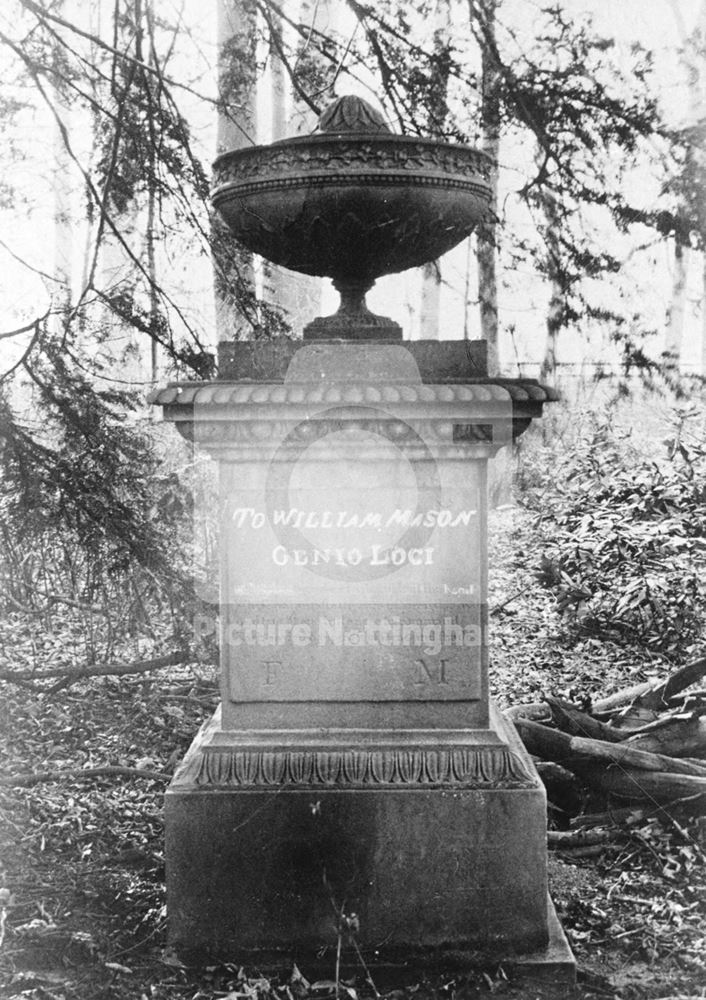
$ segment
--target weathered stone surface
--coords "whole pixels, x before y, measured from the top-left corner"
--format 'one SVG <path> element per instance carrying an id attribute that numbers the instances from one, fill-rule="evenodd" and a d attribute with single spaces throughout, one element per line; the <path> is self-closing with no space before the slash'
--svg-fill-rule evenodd
<path id="1" fill-rule="evenodd" d="M 280 339 L 262 342 L 224 341 L 217 346 L 221 380 L 283 381 L 293 356 L 306 345 L 302 340 Z M 487 376 L 487 346 L 485 341 L 444 341 L 419 340 L 405 342 L 404 346 L 416 363 L 423 382 L 461 381 Z M 376 364 L 365 365 L 365 359 L 372 356 L 366 351 L 357 351 L 349 354 L 341 353 L 339 376 L 342 381 L 376 381 L 385 375 Z"/>
<path id="2" fill-rule="evenodd" d="M 331 276 L 342 298 L 336 315 L 318 318 L 304 327 L 304 339 L 401 340 L 403 331 L 393 320 L 372 314 L 365 305 L 365 295 L 377 277 L 417 266 L 438 257 L 465 239 L 485 216 L 490 202 L 489 161 L 484 154 L 465 146 L 392 134 L 372 107 L 356 96 L 345 96 L 329 107 L 321 118 L 319 134 L 228 152 L 216 159 L 213 202 L 238 240 L 247 248 L 282 266 L 307 274 Z"/>
<path id="3" fill-rule="evenodd" d="M 283 780 L 283 772 L 268 790 L 253 765 L 250 787 L 243 778 L 236 792 L 226 770 L 222 782 L 198 783 L 204 756 L 209 754 L 207 732 L 201 733 L 171 784 L 166 801 L 170 941 L 181 950 L 235 961 L 304 959 L 320 949 L 337 945 L 334 907 L 359 915 L 358 942 L 373 965 L 418 953 L 485 959 L 546 948 L 548 940 L 545 857 L 545 797 L 531 762 L 513 732 L 496 716 L 494 722 L 507 749 L 518 758 L 520 772 L 506 773 L 481 761 L 493 753 L 483 746 L 465 748 L 469 761 L 475 754 L 480 765 L 452 781 L 441 775 L 438 781 L 379 782 L 366 786 L 362 780 L 332 789 L 321 782 Z"/>
<path id="4" fill-rule="evenodd" d="M 419 431 L 426 436 L 428 430 L 440 445 L 460 444 L 476 447 L 447 451 L 450 458 L 487 457 L 524 431 L 532 419 L 541 415 L 544 404 L 558 398 L 556 393 L 532 379 L 492 379 L 474 373 L 476 362 L 484 364 L 485 348 L 477 355 L 474 343 L 407 342 L 403 345 L 339 343 L 308 344 L 284 340 L 262 345 L 262 356 L 258 355 L 255 344 L 221 345 L 222 369 L 237 380 L 173 384 L 152 394 L 152 401 L 163 406 L 166 418 L 174 421 L 183 435 L 208 447 L 226 448 L 232 442 L 231 455 L 248 453 L 242 449 L 250 443 L 261 449 L 269 439 L 283 434 L 302 421 L 324 420 L 324 410 L 347 409 L 369 407 L 369 421 L 382 409 L 408 423 L 419 422 Z M 435 422 L 425 429 L 424 419 Z"/>
<path id="5" fill-rule="evenodd" d="M 412 726 L 486 725 L 486 610 L 482 603 L 484 553 L 484 458 L 511 424 L 512 404 L 504 388 L 422 385 L 413 357 L 401 347 L 332 350 L 330 346 L 304 350 L 292 360 L 284 385 L 261 384 L 269 396 L 251 443 L 242 437 L 249 409 L 265 401 L 256 392 L 245 401 L 229 399 L 223 386 L 193 410 L 201 442 L 227 460 L 221 469 L 223 573 L 221 585 L 221 642 L 223 673 L 223 727 L 235 730 L 243 723 L 244 704 L 266 725 L 268 703 L 295 706 L 307 716 L 322 702 L 332 705 L 332 720 L 350 703 L 354 725 L 375 729 L 393 724 L 384 706 L 419 705 Z M 470 421 L 480 408 L 494 418 L 491 440 L 453 442 L 454 419 Z M 379 382 L 353 385 L 340 379 L 340 354 L 374 360 Z M 215 408 L 219 408 L 225 435 L 201 434 Z M 446 713 L 437 706 L 459 704 Z"/>
<path id="6" fill-rule="evenodd" d="M 221 614 L 226 616 L 221 631 L 227 682 L 226 698 L 234 703 L 271 701 L 302 702 L 477 700 L 482 696 L 480 649 L 483 639 L 480 610 L 446 606 L 405 605 L 395 608 L 367 605 L 348 607 L 313 605 L 287 605 L 285 609 L 266 605 L 248 605 L 245 615 L 241 606 L 221 607 Z"/>
<path id="7" fill-rule="evenodd" d="M 268 146 L 257 146 L 225 153 L 215 161 L 213 203 L 240 242 L 273 262 L 303 273 L 346 279 L 371 279 L 420 265 L 443 254 L 467 237 L 486 213 L 489 201 L 488 162 L 482 153 L 467 147 L 411 137 L 378 134 L 363 136 L 331 134 L 297 138 Z"/>

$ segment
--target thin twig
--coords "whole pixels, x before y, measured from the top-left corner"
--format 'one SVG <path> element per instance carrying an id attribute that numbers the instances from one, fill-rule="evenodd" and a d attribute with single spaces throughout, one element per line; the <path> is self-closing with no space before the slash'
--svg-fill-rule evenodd
<path id="1" fill-rule="evenodd" d="M 190 651 L 176 651 L 164 656 L 126 664 L 87 664 L 78 668 L 73 667 L 65 668 L 54 668 L 40 671 L 24 670 L 15 671 L 11 670 L 0 671 L 0 680 L 12 682 L 28 680 L 34 682 L 52 678 L 77 679 L 86 677 L 119 675 L 140 673 L 189 662 L 194 657 Z"/>
<path id="2" fill-rule="evenodd" d="M 142 778 L 155 781 L 171 781 L 171 775 L 151 770 L 117 765 L 107 765 L 93 768 L 74 768 L 32 773 L 27 773 L 0 777 L 0 785 L 14 787 L 30 787 L 40 783 L 52 781 L 70 780 L 106 776 L 126 776 Z"/>

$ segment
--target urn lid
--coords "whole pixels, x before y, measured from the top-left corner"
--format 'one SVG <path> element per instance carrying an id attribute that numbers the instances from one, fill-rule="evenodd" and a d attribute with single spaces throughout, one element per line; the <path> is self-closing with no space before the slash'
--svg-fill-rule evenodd
<path id="1" fill-rule="evenodd" d="M 322 134 L 339 134 L 354 133 L 377 134 L 384 133 L 392 135 L 392 131 L 381 112 L 363 99 L 354 95 L 346 95 L 337 99 L 324 110 L 319 119 L 317 133 Z"/>

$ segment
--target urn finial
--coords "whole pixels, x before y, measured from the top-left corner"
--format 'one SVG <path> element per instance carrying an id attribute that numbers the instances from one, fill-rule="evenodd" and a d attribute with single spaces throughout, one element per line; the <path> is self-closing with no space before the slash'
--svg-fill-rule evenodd
<path id="1" fill-rule="evenodd" d="M 365 133 L 369 134 L 382 133 L 392 133 L 382 113 L 363 99 L 354 95 L 345 95 L 332 102 L 323 112 L 319 119 L 317 132 L 322 133 Z"/>

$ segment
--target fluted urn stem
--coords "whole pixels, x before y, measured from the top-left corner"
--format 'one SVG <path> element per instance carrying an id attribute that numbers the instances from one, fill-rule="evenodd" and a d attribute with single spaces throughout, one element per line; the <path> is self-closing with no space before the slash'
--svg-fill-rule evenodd
<path id="1" fill-rule="evenodd" d="M 377 315 L 368 309 L 365 298 L 367 293 L 375 283 L 374 279 L 350 279 L 336 278 L 333 282 L 334 288 L 340 293 L 340 304 L 335 314 L 327 317 L 319 317 L 304 327 L 303 340 L 367 340 L 398 341 L 402 339 L 402 328 L 388 317 Z"/>
<path id="2" fill-rule="evenodd" d="M 336 315 L 352 318 L 362 315 L 369 316 L 370 312 L 366 304 L 366 294 L 375 284 L 374 280 L 367 279 L 358 281 L 334 280 L 333 285 L 340 295 L 340 304 Z"/>

